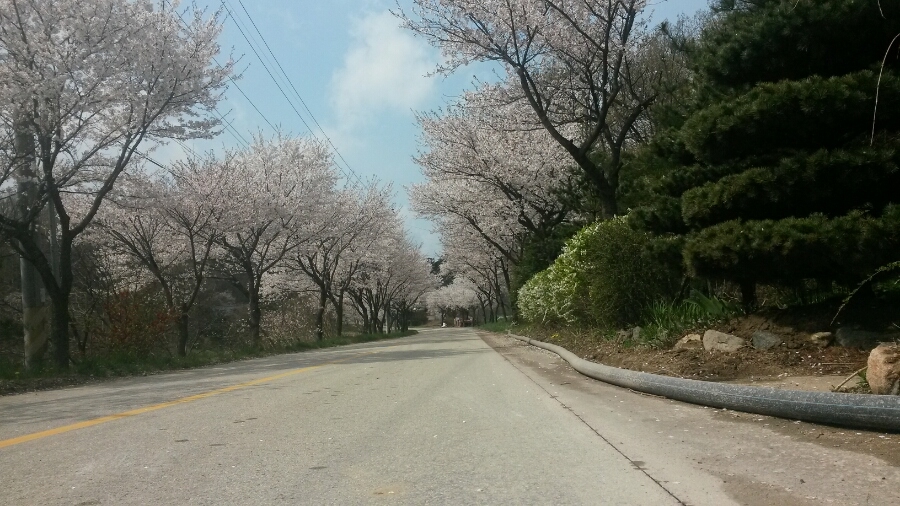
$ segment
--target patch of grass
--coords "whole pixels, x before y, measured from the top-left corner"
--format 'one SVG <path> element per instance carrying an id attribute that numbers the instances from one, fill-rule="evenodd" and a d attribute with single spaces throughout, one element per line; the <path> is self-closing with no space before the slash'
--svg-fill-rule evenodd
<path id="1" fill-rule="evenodd" d="M 216 349 L 198 350 L 190 352 L 184 357 L 166 354 L 147 354 L 117 353 L 81 359 L 69 369 L 62 371 L 48 365 L 37 370 L 25 370 L 20 362 L 0 361 L 0 394 L 50 387 L 82 382 L 94 378 L 142 375 L 164 371 L 195 368 L 253 358 L 319 349 L 405 337 L 417 334 L 415 330 L 387 334 L 361 334 L 327 338 L 320 341 L 298 341 L 282 346 L 254 350 L 249 348 L 233 349 Z"/>
<path id="2" fill-rule="evenodd" d="M 694 291 L 689 299 L 678 302 L 657 302 L 646 308 L 644 319 L 644 326 L 641 333 L 641 340 L 652 347 L 659 348 L 669 348 L 686 331 L 724 321 L 740 313 L 740 309 L 715 297 L 709 297 Z"/>
<path id="3" fill-rule="evenodd" d="M 683 301 L 678 303 L 662 302 L 656 302 L 646 310 L 645 323 L 640 338 L 652 347 L 663 348 L 670 346 L 686 330 L 698 326 L 705 320 L 702 309 L 696 305 Z"/>
<path id="4" fill-rule="evenodd" d="M 489 322 L 478 326 L 478 328 L 486 331 L 500 333 L 505 333 L 513 328 L 514 324 L 510 321 L 499 320 L 496 322 Z"/>

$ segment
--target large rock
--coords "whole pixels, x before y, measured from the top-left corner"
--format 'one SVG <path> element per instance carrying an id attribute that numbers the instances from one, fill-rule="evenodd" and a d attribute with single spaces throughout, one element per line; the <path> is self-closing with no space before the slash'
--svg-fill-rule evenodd
<path id="1" fill-rule="evenodd" d="M 625 330 L 620 330 L 616 332 L 616 340 L 620 342 L 631 341 L 637 341 L 640 339 L 640 335 L 642 331 L 641 327 L 638 326 L 631 329 Z"/>
<path id="2" fill-rule="evenodd" d="M 782 339 L 778 336 L 770 332 L 759 330 L 751 335 L 751 343 L 753 347 L 758 350 L 768 350 L 782 344 Z"/>
<path id="3" fill-rule="evenodd" d="M 900 344 L 881 344 L 870 353 L 868 360 L 868 368 L 866 374 L 866 379 L 871 389 L 874 394 L 885 394 L 896 395 L 900 394 Z"/>
<path id="4" fill-rule="evenodd" d="M 833 343 L 834 339 L 834 335 L 830 332 L 818 332 L 810 335 L 810 342 L 814 345 L 818 347 L 823 348 L 827 347 Z"/>
<path id="5" fill-rule="evenodd" d="M 690 334 L 680 339 L 674 346 L 674 349 L 679 350 L 694 349 L 698 349 L 703 346 L 702 341 L 702 337 L 698 334 Z"/>
<path id="6" fill-rule="evenodd" d="M 864 330 L 854 327 L 841 327 L 836 332 L 836 337 L 837 343 L 841 346 L 851 348 L 871 348 L 877 346 L 880 340 L 884 340 L 884 336 L 878 333 Z"/>
<path id="7" fill-rule="evenodd" d="M 703 347 L 708 351 L 716 351 L 730 353 L 735 352 L 746 345 L 746 341 L 739 337 L 713 330 L 707 330 L 703 336 Z"/>

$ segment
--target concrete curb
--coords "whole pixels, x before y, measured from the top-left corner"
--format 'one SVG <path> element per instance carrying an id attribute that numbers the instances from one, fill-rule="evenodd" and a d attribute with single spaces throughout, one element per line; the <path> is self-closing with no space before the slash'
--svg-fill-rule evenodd
<path id="1" fill-rule="evenodd" d="M 873 429 L 900 432 L 900 396 L 798 391 L 710 382 L 657 375 L 612 367 L 584 360 L 561 347 L 508 333 L 509 336 L 529 344 L 555 353 L 568 362 L 575 370 L 589 377 L 618 386 L 694 404 L 790 419 L 856 428 Z"/>

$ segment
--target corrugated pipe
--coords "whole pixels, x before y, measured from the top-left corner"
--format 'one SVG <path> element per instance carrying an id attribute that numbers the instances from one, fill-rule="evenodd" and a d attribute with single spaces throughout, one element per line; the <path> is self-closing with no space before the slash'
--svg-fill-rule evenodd
<path id="1" fill-rule="evenodd" d="M 797 420 L 856 428 L 875 429 L 900 432 L 900 396 L 800 391 L 719 383 L 664 376 L 617 368 L 583 360 L 562 347 L 511 334 L 513 338 L 555 353 L 565 360 L 577 371 L 592 378 L 625 388 L 695 404 Z"/>

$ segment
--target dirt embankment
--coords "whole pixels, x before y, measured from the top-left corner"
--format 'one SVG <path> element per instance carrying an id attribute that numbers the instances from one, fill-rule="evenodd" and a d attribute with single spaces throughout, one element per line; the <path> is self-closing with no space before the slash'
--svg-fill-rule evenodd
<path id="1" fill-rule="evenodd" d="M 900 322 L 900 307 L 892 303 L 862 305 L 840 314 L 842 319 L 832 322 L 839 303 L 831 302 L 816 305 L 786 309 L 769 308 L 716 325 L 709 328 L 743 338 L 749 344 L 754 333 L 761 331 L 777 336 L 781 342 L 770 349 L 758 350 L 749 345 L 732 353 L 710 352 L 698 344 L 692 348 L 655 349 L 626 339 L 604 339 L 593 333 L 576 330 L 530 328 L 523 331 L 531 337 L 562 346 L 585 359 L 617 367 L 657 374 L 712 381 L 724 381 L 809 390 L 829 390 L 854 372 L 865 367 L 871 346 L 841 346 L 836 343 L 823 347 L 810 339 L 816 332 L 833 332 L 842 327 L 860 328 L 884 336 L 884 341 L 896 337 L 896 322 Z M 855 379 L 847 383 L 843 391 L 868 391 Z M 683 334 L 704 332 L 708 328 L 699 328 Z"/>

